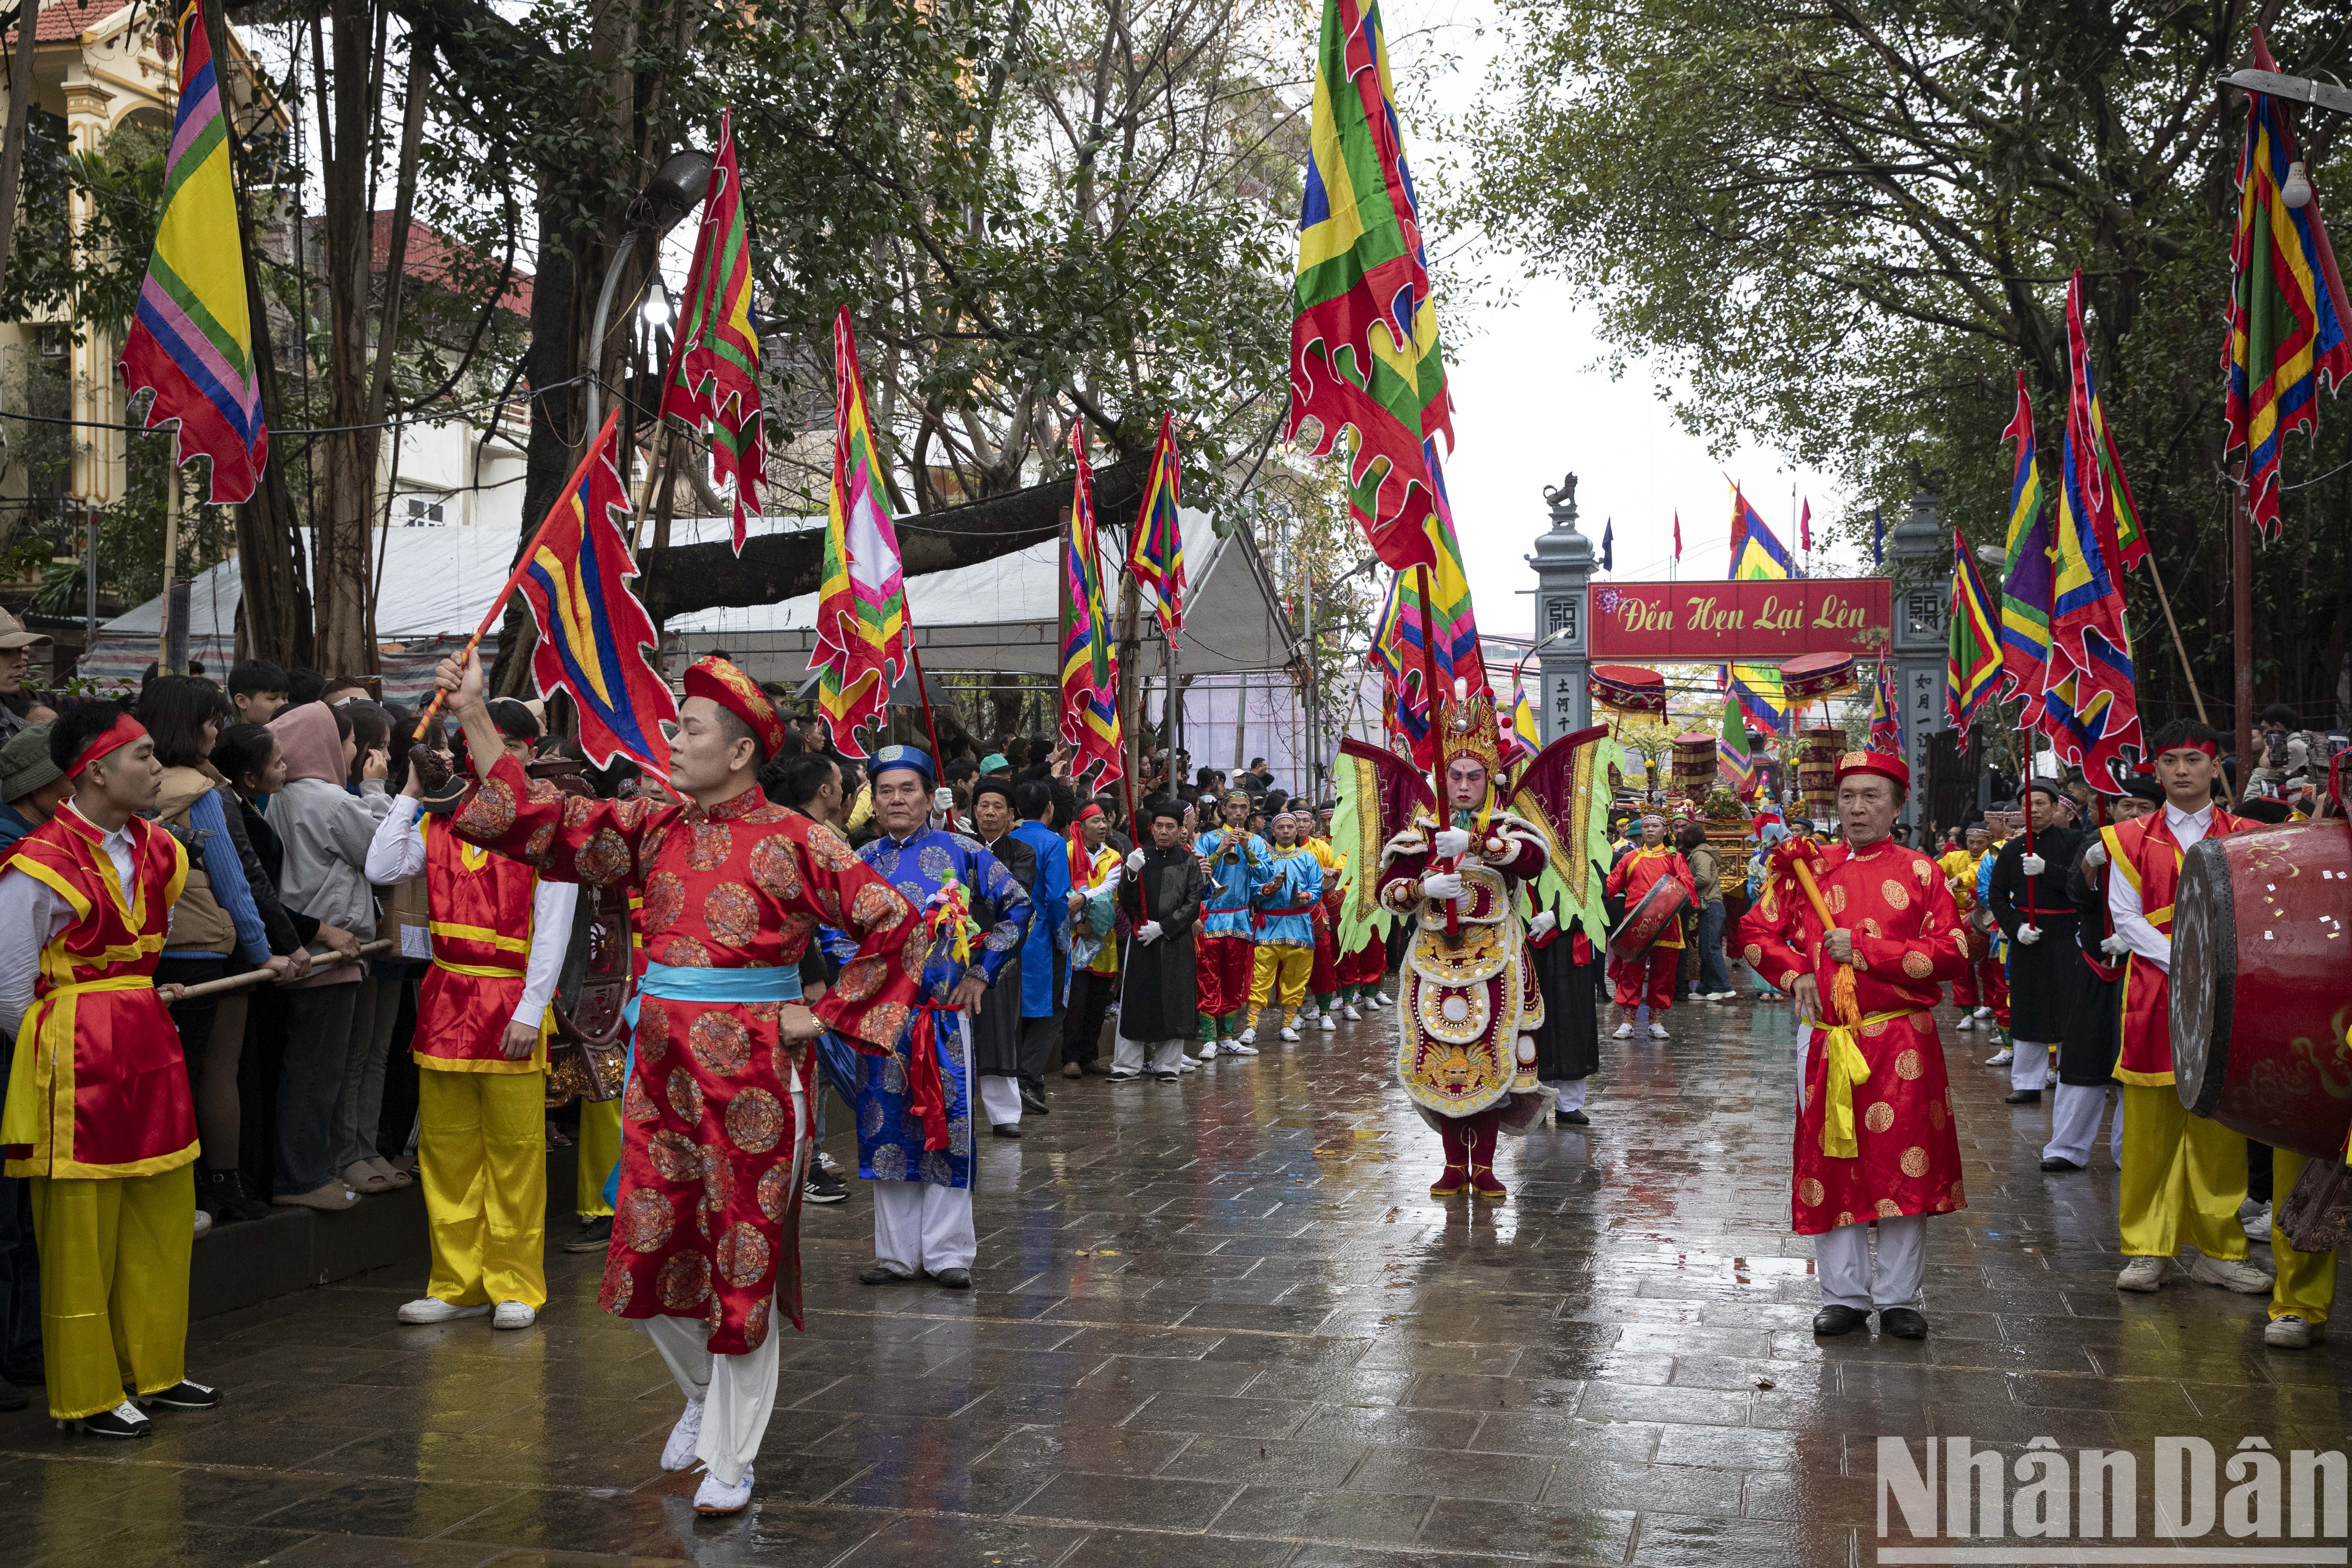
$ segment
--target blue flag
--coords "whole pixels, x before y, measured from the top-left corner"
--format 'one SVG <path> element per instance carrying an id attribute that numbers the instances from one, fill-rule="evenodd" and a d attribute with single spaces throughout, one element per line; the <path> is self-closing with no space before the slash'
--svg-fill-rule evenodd
<path id="1" fill-rule="evenodd" d="M 1605 522 L 1603 538 L 1601 548 L 1601 566 L 1603 571 L 1613 571 L 1613 518 Z"/>
<path id="2" fill-rule="evenodd" d="M 1883 568 L 1883 552 L 1885 534 L 1882 510 L 1874 506 L 1874 512 L 1873 552 L 1874 569 Z"/>

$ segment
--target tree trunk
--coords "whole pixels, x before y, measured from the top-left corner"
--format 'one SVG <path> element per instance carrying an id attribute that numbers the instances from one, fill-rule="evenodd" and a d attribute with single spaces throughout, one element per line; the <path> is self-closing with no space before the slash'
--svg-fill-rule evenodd
<path id="1" fill-rule="evenodd" d="M 380 432 L 367 427 L 371 369 L 368 332 L 373 216 L 367 194 L 367 146 L 377 115 L 370 90 L 370 7 L 361 0 L 335 0 L 331 8 L 333 67 L 331 96 L 319 96 L 322 123 L 320 142 L 329 325 L 327 471 L 323 505 L 317 520 L 317 654 L 326 674 L 357 679 L 376 674 L 375 650 L 367 634 L 371 557 L 369 549 Z M 331 135 L 323 121 L 331 111 Z"/>
<path id="2" fill-rule="evenodd" d="M 17 16 L 17 47 L 10 61 L 9 93 L 4 143 L 0 143 L 0 288 L 4 288 L 12 250 L 14 231 L 28 134 L 28 116 L 34 94 L 33 70 L 41 0 L 20 0 Z"/>

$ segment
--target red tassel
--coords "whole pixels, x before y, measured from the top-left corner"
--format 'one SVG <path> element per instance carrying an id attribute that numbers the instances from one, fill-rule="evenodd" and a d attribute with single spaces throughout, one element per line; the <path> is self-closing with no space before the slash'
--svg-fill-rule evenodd
<path id="1" fill-rule="evenodd" d="M 931 1005 L 918 1005 L 917 1016 L 910 1037 L 909 1110 L 924 1127 L 926 1152 L 945 1150 L 949 1146 L 948 1112 L 937 1048 L 937 1014 L 948 1010 Z"/>

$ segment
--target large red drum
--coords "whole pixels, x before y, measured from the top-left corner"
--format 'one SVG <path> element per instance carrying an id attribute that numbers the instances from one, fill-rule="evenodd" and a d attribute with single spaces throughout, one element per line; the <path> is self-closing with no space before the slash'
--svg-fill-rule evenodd
<path id="1" fill-rule="evenodd" d="M 1678 918 L 1689 902 L 1690 893 L 1677 878 L 1662 876 L 1628 911 L 1623 921 L 1611 938 L 1608 946 L 1612 957 L 1624 962 L 1640 958 Z"/>
<path id="2" fill-rule="evenodd" d="M 2177 1090 L 2187 1108 L 2258 1141 L 2325 1159 L 2339 1155 L 2352 1123 L 2352 1052 L 2345 1039 L 2352 1016 L 2352 827 L 2341 817 L 2207 839 L 2188 852 L 2175 901 L 2169 1013 Z"/>

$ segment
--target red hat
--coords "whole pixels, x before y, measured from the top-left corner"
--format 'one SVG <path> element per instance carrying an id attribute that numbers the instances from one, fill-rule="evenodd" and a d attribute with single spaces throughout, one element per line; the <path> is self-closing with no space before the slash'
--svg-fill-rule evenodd
<path id="1" fill-rule="evenodd" d="M 1900 757 L 1885 752 L 1860 751 L 1844 753 L 1836 763 L 1834 783 L 1842 783 L 1849 775 L 1861 773 L 1874 774 L 1890 779 L 1906 795 L 1911 783 L 1908 766 Z"/>
<path id="2" fill-rule="evenodd" d="M 684 685 L 687 697 L 705 697 L 740 719 L 751 730 L 766 757 L 773 758 L 783 750 L 787 727 L 767 694 L 739 668 L 724 658 L 710 655 L 694 663 L 685 674 Z"/>

